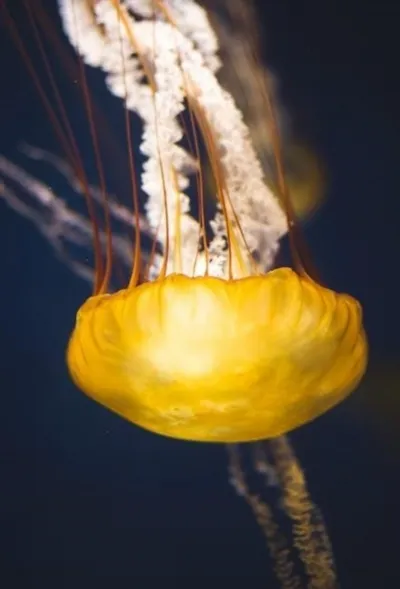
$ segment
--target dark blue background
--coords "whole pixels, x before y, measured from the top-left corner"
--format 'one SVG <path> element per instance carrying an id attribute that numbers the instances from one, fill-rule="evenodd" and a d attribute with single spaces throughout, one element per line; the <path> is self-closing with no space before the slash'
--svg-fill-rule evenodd
<path id="1" fill-rule="evenodd" d="M 2 420 L 0 431 L 1 465 L 0 505 L 2 546 L 0 572 L 5 587 L 149 589 L 170 583 L 175 587 L 248 587 L 254 589 L 275 586 L 261 535 L 246 508 L 227 484 L 225 452 L 221 447 L 175 442 L 142 432 L 86 399 L 69 381 L 63 355 L 76 311 L 89 289 L 60 264 L 35 229 L 1 204 L 0 231 L 1 260 L 0 361 Z M 326 163 L 330 178 L 328 201 L 305 231 L 324 280 L 333 288 L 349 292 L 362 300 L 371 347 L 371 368 L 363 384 L 353 397 L 314 423 L 295 432 L 291 437 L 307 474 L 312 495 L 323 510 L 335 550 L 341 585 L 344 589 L 400 587 L 399 555 L 399 397 L 400 393 L 399 340 L 399 124 L 398 6 L 389 0 L 368 4 L 360 0 L 312 1 L 259 2 L 264 29 L 266 54 L 282 82 L 284 99 Z M 0 152 L 23 163 L 15 148 L 21 139 L 56 150 L 57 143 L 33 87 L 3 27 L 0 43 L 1 77 Z M 29 28 L 18 2 L 13 3 L 14 13 L 23 36 Z M 70 98 L 65 79 L 60 85 L 68 105 Z M 89 147 L 87 139 L 79 137 L 85 154 Z M 53 3 L 48 3 L 51 18 L 55 12 Z"/>

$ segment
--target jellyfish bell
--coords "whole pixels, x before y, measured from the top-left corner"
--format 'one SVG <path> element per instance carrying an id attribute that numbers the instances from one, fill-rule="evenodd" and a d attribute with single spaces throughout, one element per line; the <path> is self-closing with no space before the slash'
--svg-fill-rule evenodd
<path id="1" fill-rule="evenodd" d="M 355 388 L 365 369 L 366 345 L 358 302 L 347 295 L 338 294 L 300 276 L 290 268 L 280 268 L 263 275 L 227 280 L 211 276 L 195 277 L 176 274 L 109 295 L 90 298 L 79 311 L 76 325 L 68 347 L 67 360 L 73 380 L 89 396 L 134 423 L 159 434 L 188 440 L 222 442 L 241 442 L 276 437 L 312 420 L 338 403 Z"/>

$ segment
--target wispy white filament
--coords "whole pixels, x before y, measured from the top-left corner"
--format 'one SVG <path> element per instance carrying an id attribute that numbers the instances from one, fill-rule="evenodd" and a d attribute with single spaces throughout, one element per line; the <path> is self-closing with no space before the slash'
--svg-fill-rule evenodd
<path id="1" fill-rule="evenodd" d="M 199 171 L 199 163 L 183 146 L 184 132 L 177 117 L 192 103 L 200 110 L 213 137 L 216 158 L 224 179 L 222 190 L 228 216 L 245 263 L 250 270 L 252 254 L 264 272 L 270 268 L 277 250 L 279 238 L 287 231 L 285 217 L 276 199 L 264 181 L 263 173 L 241 113 L 230 94 L 222 88 L 217 78 L 220 65 L 217 38 L 207 18 L 207 13 L 192 0 L 63 0 L 58 0 L 64 30 L 74 48 L 86 64 L 103 70 L 108 91 L 126 103 L 126 107 L 141 118 L 143 126 L 140 148 L 145 157 L 141 173 L 142 188 L 147 197 L 144 207 L 147 219 L 141 219 L 141 229 L 145 226 L 159 242 L 159 251 L 168 255 L 167 273 L 176 270 L 176 251 L 179 244 L 181 271 L 189 275 L 204 273 L 206 266 L 205 254 L 198 251 L 201 238 L 198 219 L 194 217 L 189 196 L 196 188 L 193 175 Z M 210 224 L 212 235 L 209 245 L 209 274 L 224 277 L 228 271 L 227 226 L 220 204 Z M 31 196 L 41 202 L 43 185 L 31 176 L 28 183 L 23 171 L 5 164 L 1 172 L 5 181 L 0 186 L 0 193 L 11 206 L 17 208 L 17 195 L 11 196 L 13 187 L 6 185 L 7 177 L 28 192 L 26 215 L 39 224 L 39 218 L 28 213 L 33 211 Z M 50 215 L 42 215 L 42 232 L 49 237 L 51 219 L 57 218 L 57 231 L 69 233 L 69 222 L 63 213 L 63 201 L 54 194 L 48 204 Z M 162 257 L 158 255 L 152 258 L 153 265 L 149 277 L 156 276 L 163 263 Z M 111 214 L 116 220 L 121 212 L 128 218 L 132 213 L 111 203 Z M 42 153 L 39 157 L 49 162 L 51 157 Z M 72 173 L 67 179 L 77 188 Z M 233 274 L 239 276 L 239 268 L 233 265 Z M 56 167 L 61 172 L 61 164 L 57 161 Z M 237 229 L 237 218 L 243 233 Z M 82 218 L 85 227 L 89 222 Z"/>
<path id="2" fill-rule="evenodd" d="M 119 12 L 111 0 L 99 0 L 91 13 L 85 0 L 59 0 L 65 30 L 72 44 L 87 63 L 104 69 L 108 86 L 112 93 L 126 101 L 127 107 L 138 114 L 143 121 L 142 151 L 147 157 L 142 173 L 142 187 L 148 196 L 146 210 L 150 224 L 157 233 L 163 252 L 167 250 L 167 236 L 166 219 L 168 215 L 170 263 L 167 270 L 172 271 L 176 238 L 174 218 L 179 203 L 180 221 L 179 230 L 182 234 L 183 271 L 189 274 L 193 273 L 193 262 L 196 258 L 199 264 L 197 272 L 201 271 L 201 256 L 197 255 L 199 236 L 199 224 L 190 214 L 190 202 L 184 191 L 189 185 L 189 173 L 196 169 L 192 157 L 178 145 L 184 134 L 176 118 L 184 109 L 184 99 L 194 100 L 201 107 L 216 143 L 218 158 L 224 174 L 229 216 L 233 219 L 233 210 L 239 220 L 249 249 L 256 254 L 264 270 L 270 266 L 277 248 L 278 240 L 286 230 L 285 217 L 273 194 L 264 182 L 262 169 L 250 140 L 248 130 L 232 98 L 220 85 L 215 74 L 218 66 L 217 43 L 204 11 L 191 0 L 170 0 L 163 3 L 164 10 L 157 10 L 158 3 L 153 0 L 121 0 Z M 211 257 L 210 274 L 222 276 L 226 275 L 228 254 L 225 246 L 226 227 L 220 210 L 211 225 L 215 237 L 210 246 Z M 152 78 L 151 85 L 143 70 L 143 62 L 150 68 Z M 240 238 L 244 256 L 249 255 Z"/>

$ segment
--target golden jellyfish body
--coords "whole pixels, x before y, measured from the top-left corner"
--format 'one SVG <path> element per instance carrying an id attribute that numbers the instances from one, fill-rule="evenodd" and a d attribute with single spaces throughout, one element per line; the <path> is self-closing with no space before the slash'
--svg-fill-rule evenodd
<path id="1" fill-rule="evenodd" d="M 263 275 L 231 280 L 209 277 L 192 277 L 176 274 L 110 295 L 93 296 L 80 309 L 68 349 L 68 365 L 75 383 L 89 396 L 132 422 L 154 432 L 182 439 L 219 442 L 240 442 L 275 437 L 310 421 L 335 405 L 354 389 L 366 368 L 366 341 L 362 326 L 360 305 L 348 295 L 338 294 L 298 275 L 289 268 L 281 268 Z"/>

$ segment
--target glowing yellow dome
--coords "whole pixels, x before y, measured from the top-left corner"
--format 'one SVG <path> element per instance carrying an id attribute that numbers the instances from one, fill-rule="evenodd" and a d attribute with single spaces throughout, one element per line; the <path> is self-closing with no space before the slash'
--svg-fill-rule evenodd
<path id="1" fill-rule="evenodd" d="M 355 388 L 365 369 L 367 352 L 366 338 L 363 330 L 360 305 L 350 296 L 336 293 L 298 275 L 289 268 L 281 268 L 265 275 L 232 280 L 209 277 L 193 278 L 177 274 L 110 295 L 100 295 L 90 298 L 79 311 L 67 354 L 68 365 L 75 383 L 89 396 L 137 425 L 166 436 L 199 441 L 230 442 L 247 441 L 273 437 L 287 432 L 313 419 L 339 402 Z"/>

